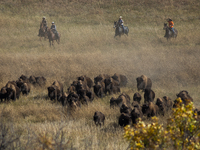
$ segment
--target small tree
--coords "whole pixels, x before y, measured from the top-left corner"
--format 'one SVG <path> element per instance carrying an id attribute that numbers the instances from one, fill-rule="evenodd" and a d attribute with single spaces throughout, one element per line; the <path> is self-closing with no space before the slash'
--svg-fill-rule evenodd
<path id="1" fill-rule="evenodd" d="M 177 100 L 179 104 L 177 108 L 173 109 L 173 113 L 171 117 L 168 120 L 167 128 L 167 132 L 169 132 L 169 135 L 173 144 L 172 146 L 176 149 L 182 149 L 180 150 L 189 149 L 200 149 L 199 141 L 200 131 L 200 126 L 199 121 L 196 120 L 194 116 L 196 115 L 198 115 L 193 112 L 194 109 L 193 102 L 189 102 L 187 105 L 181 104 L 182 102 L 180 98 L 177 99 Z"/>
<path id="2" fill-rule="evenodd" d="M 158 123 L 158 119 L 156 117 L 152 117 L 153 123 L 147 125 L 143 122 L 140 119 L 138 124 L 133 127 L 127 126 L 123 129 L 125 129 L 124 138 L 130 142 L 130 149 L 154 149 L 161 148 L 159 149 L 171 148 L 179 150 L 194 149 L 200 149 L 199 139 L 200 135 L 200 126 L 199 121 L 196 120 L 194 116 L 195 115 L 193 111 L 194 107 L 192 102 L 190 102 L 186 105 L 182 104 L 182 102 L 180 98 L 178 98 L 177 101 L 178 103 L 177 108 L 173 108 L 173 112 L 171 117 L 167 120 L 167 126 L 163 128 L 163 125 Z"/>

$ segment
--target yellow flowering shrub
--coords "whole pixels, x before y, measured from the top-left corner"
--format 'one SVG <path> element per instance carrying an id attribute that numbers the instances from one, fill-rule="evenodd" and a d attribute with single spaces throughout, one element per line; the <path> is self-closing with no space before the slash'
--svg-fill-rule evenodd
<path id="1" fill-rule="evenodd" d="M 160 145 L 164 144 L 166 139 L 165 136 L 166 133 L 163 127 L 163 125 L 161 125 L 158 123 L 158 119 L 156 117 L 152 117 L 153 123 L 147 125 L 143 122 L 142 122 L 140 118 L 139 122 L 133 127 L 135 128 L 131 128 L 130 125 L 129 125 L 124 128 L 125 130 L 124 138 L 130 141 L 130 145 L 131 149 L 143 149 L 149 147 L 147 148 L 155 149 L 159 147 Z"/>
<path id="2" fill-rule="evenodd" d="M 176 149 L 200 149 L 199 144 L 200 126 L 199 121 L 196 120 L 194 116 L 195 115 L 193 110 L 194 110 L 193 102 L 190 102 L 186 105 L 183 104 L 173 109 L 173 111 L 172 115 L 168 120 L 167 127 L 166 129 L 169 133 L 169 135 L 171 139 L 172 146 Z M 176 99 L 180 104 L 182 102 L 180 98 Z"/>
<path id="3" fill-rule="evenodd" d="M 138 124 L 137 124 L 132 127 L 129 125 L 124 128 L 125 132 L 124 134 L 124 138 L 128 141 L 130 145 L 130 149 L 136 149 L 134 150 L 145 149 L 166 149 L 168 148 L 186 150 L 200 149 L 199 139 L 200 137 L 200 122 L 195 119 L 194 115 L 198 115 L 193 113 L 194 107 L 192 102 L 191 102 L 186 105 L 182 104 L 181 98 L 177 98 L 179 99 L 176 99 L 178 103 L 177 108 L 173 108 L 172 114 L 170 118 L 168 119 L 167 120 L 167 124 L 164 128 L 163 124 L 159 124 L 158 122 L 158 118 L 156 117 L 152 117 L 152 123 L 150 124 L 146 124 L 140 120 L 139 120 Z"/>

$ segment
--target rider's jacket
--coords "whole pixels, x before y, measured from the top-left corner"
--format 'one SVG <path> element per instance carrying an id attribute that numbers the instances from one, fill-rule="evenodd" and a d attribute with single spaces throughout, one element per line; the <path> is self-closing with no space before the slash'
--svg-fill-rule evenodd
<path id="1" fill-rule="evenodd" d="M 174 25 L 173 21 L 168 21 L 170 29 L 171 27 L 172 29 Z"/>
<path id="2" fill-rule="evenodd" d="M 44 26 L 47 26 L 47 21 L 46 20 L 42 20 L 42 24 L 44 24 Z"/>
<path id="3" fill-rule="evenodd" d="M 56 31 L 56 25 L 52 25 L 51 28 L 51 29 L 55 29 Z"/>
<path id="4" fill-rule="evenodd" d="M 119 25 L 123 25 L 124 21 L 121 19 L 119 19 L 118 22 Z"/>

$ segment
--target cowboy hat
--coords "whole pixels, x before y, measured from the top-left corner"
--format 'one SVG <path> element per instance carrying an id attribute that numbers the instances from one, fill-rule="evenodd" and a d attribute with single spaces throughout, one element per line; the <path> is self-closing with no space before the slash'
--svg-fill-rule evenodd
<path id="1" fill-rule="evenodd" d="M 121 18 L 122 18 L 122 16 L 118 17 Z"/>

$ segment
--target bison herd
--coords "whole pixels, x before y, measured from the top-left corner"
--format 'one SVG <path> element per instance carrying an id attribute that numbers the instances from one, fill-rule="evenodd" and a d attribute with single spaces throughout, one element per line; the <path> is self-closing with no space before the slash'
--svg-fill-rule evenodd
<path id="1" fill-rule="evenodd" d="M 144 101 L 143 105 L 141 102 L 142 96 L 139 92 L 134 93 L 133 98 L 133 100 L 131 100 L 130 96 L 125 93 L 120 94 L 117 98 L 112 97 L 110 100 L 110 108 L 118 107 L 120 111 L 120 115 L 118 118 L 118 124 L 123 127 L 127 125 L 135 124 L 138 122 L 138 118 L 144 119 L 144 117 L 149 118 L 155 116 L 164 116 L 172 110 L 172 108 L 176 108 L 176 107 L 181 104 L 176 100 L 172 101 L 168 96 L 164 96 L 161 98 L 157 98 L 155 102 L 154 103 L 155 97 L 155 92 L 151 89 L 152 85 L 152 81 L 144 75 L 141 76 L 137 78 L 136 77 L 138 91 L 142 90 L 143 94 Z M 189 94 L 188 91 L 184 90 L 175 95 L 180 98 L 181 98 L 182 102 L 181 103 L 187 105 L 189 102 L 193 102 L 193 100 Z M 103 117 L 104 119 L 102 119 L 102 114 L 98 116 L 99 112 L 97 114 L 95 111 L 94 118 L 94 122 L 96 123 L 97 118 L 104 123 L 105 116 Z M 200 112 L 197 108 L 193 111 L 196 112 L 200 116 Z"/>
<path id="2" fill-rule="evenodd" d="M 138 91 L 142 91 L 144 95 L 143 95 L 138 92 L 134 93 L 132 100 L 129 95 L 124 92 L 122 94 L 120 88 L 127 85 L 128 81 L 126 75 L 116 74 L 113 75 L 101 74 L 95 77 L 94 76 L 94 80 L 86 76 L 80 76 L 76 78 L 67 89 L 65 93 L 62 83 L 58 81 L 54 81 L 51 85 L 47 87 L 47 95 L 50 100 L 59 102 L 62 106 L 66 106 L 75 110 L 83 105 L 88 105 L 88 103 L 93 101 L 95 97 L 100 98 L 109 95 L 120 93 L 120 95 L 116 98 L 112 97 L 110 100 L 110 108 L 118 107 L 121 113 L 118 119 L 118 124 L 121 126 L 125 126 L 129 124 L 137 124 L 138 118 L 142 118 L 145 116 L 148 118 L 155 116 L 160 115 L 164 116 L 167 112 L 170 112 L 173 107 L 177 107 L 181 103 L 176 101 L 172 101 L 168 96 L 164 96 L 161 98 L 157 98 L 155 103 L 154 101 L 155 97 L 155 93 L 152 89 L 152 80 L 144 75 L 136 78 Z M 14 100 L 19 99 L 20 95 L 28 95 L 31 90 L 31 87 L 34 86 L 44 87 L 46 84 L 46 79 L 42 76 L 37 77 L 33 76 L 28 77 L 22 74 L 16 81 L 8 81 L 6 85 L 1 88 L 0 95 L 1 102 L 8 102 L 11 100 L 16 101 Z M 93 119 L 96 125 L 104 125 L 105 115 L 101 112 L 97 110 L 94 114 Z M 193 100 L 187 91 L 184 90 L 179 93 L 176 96 L 181 98 L 183 104 L 187 105 L 189 101 L 193 101 Z M 141 102 L 142 96 L 143 96 L 144 100 L 143 105 Z M 196 109 L 195 111 L 200 115 L 200 112 Z"/>
<path id="3" fill-rule="evenodd" d="M 27 76 L 23 75 L 22 75 L 15 81 L 8 81 L 6 85 L 5 86 L 1 88 L 0 95 L 1 102 L 9 102 L 11 100 L 16 101 L 14 100 L 19 99 L 20 95 L 28 95 L 31 89 L 31 85 L 36 86 L 45 86 L 46 84 L 46 80 L 43 76 L 39 77 L 31 76 L 28 78 Z"/>

